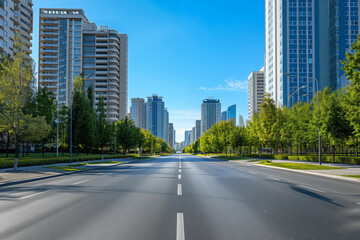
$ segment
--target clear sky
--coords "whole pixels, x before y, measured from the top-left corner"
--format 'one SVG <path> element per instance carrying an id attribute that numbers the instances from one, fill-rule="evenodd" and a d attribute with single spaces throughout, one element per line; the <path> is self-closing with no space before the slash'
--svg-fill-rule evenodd
<path id="1" fill-rule="evenodd" d="M 184 137 L 184 130 L 190 130 L 194 125 L 196 119 L 200 119 L 200 112 L 202 100 L 211 96 L 221 101 L 223 111 L 232 104 L 237 104 L 237 115 L 241 114 L 247 119 L 247 79 L 251 71 L 260 70 L 264 63 L 264 0 L 227 0 L 223 1 L 215 0 L 106 0 L 99 1 L 90 0 L 34 0 L 34 24 L 33 57 L 38 62 L 38 26 L 39 8 L 83 8 L 90 22 L 94 22 L 99 26 L 104 25 L 123 33 L 128 34 L 129 42 L 129 73 L 128 77 L 129 85 L 129 104 L 132 97 L 146 97 L 155 94 L 162 96 L 170 113 L 170 122 L 174 123 L 177 141 L 182 141 Z"/>

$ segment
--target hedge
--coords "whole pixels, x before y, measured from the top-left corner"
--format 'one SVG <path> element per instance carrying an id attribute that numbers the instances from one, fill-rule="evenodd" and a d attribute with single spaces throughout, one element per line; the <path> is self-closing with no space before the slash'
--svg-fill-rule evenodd
<path id="1" fill-rule="evenodd" d="M 335 163 L 352 164 L 360 164 L 360 158 L 357 158 L 353 156 L 335 156 Z M 308 156 L 307 155 L 297 156 L 291 155 L 293 156 L 288 156 L 288 159 L 291 160 L 295 160 L 310 161 L 315 162 L 319 161 L 319 157 L 314 155 Z M 322 163 L 323 162 L 333 163 L 333 156 L 322 156 L 321 159 Z"/>
<path id="2" fill-rule="evenodd" d="M 18 162 L 18 167 L 30 166 L 41 165 L 46 165 L 60 163 L 65 163 L 69 162 L 69 157 L 63 157 L 59 156 L 61 157 L 41 158 L 29 158 L 19 159 Z M 74 156 L 72 159 L 73 162 L 84 161 L 96 160 L 100 160 L 102 159 L 101 155 L 81 155 L 79 156 Z M 0 159 L 0 168 L 12 168 L 14 164 L 14 160 L 12 159 Z M 104 155 L 104 159 L 111 159 L 128 158 L 132 158 L 137 157 L 134 155 Z"/>

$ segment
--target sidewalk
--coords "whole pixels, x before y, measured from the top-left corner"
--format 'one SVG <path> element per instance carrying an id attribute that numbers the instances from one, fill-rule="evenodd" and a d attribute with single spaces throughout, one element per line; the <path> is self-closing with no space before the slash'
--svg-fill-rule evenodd
<path id="1" fill-rule="evenodd" d="M 360 175 L 360 165 L 343 164 L 323 163 L 321 164 L 325 166 L 336 167 L 341 167 L 345 169 L 335 169 L 313 170 L 301 170 L 285 168 L 280 167 L 263 165 L 256 162 L 244 160 L 231 160 L 234 162 L 241 164 L 251 165 L 272 168 L 279 169 L 289 171 L 298 172 L 315 175 L 339 179 L 346 180 L 354 182 L 360 182 L 360 178 L 347 177 L 341 175 Z M 277 163 L 298 163 L 311 164 L 318 165 L 318 162 L 303 161 L 293 160 L 272 160 L 272 162 Z M 260 161 L 263 160 L 268 160 L 266 159 L 255 159 Z"/>
<path id="2" fill-rule="evenodd" d="M 13 172 L 13 168 L 0 169 L 0 186 L 3 185 L 16 184 L 14 183 L 33 180 L 50 178 L 58 176 L 63 175 L 71 174 L 77 172 L 86 171 L 98 168 L 115 165 L 119 165 L 119 163 L 105 164 L 92 164 L 76 167 L 82 169 L 78 171 L 67 172 L 55 169 L 48 168 L 46 167 L 61 166 L 69 166 L 69 163 L 59 163 L 57 164 L 43 165 L 23 167 L 19 167 L 17 172 Z M 130 163 L 128 162 L 137 161 L 134 159 L 128 159 L 122 158 L 124 159 L 107 159 L 101 160 L 85 161 L 73 162 L 72 165 L 81 164 L 81 163 L 98 162 L 117 161 L 122 163 L 120 164 Z"/>

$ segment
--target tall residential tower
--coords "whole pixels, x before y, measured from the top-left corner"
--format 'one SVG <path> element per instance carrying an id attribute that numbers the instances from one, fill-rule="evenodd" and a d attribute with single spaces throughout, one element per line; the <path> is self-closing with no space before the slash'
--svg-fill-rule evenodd
<path id="1" fill-rule="evenodd" d="M 33 5 L 32 0 L 0 0 L 0 51 L 3 53 L 12 55 L 16 49 L 14 49 L 14 45 L 15 35 L 18 31 L 19 40 L 24 44 L 24 50 L 28 56 L 32 53 L 32 46 L 33 20 Z"/>
<path id="2" fill-rule="evenodd" d="M 92 87 L 95 94 L 95 103 L 98 103 L 99 98 L 103 98 L 105 103 L 108 122 L 114 122 L 119 120 L 126 116 L 127 102 L 127 34 L 119 34 L 116 30 L 112 30 L 105 26 L 98 27 L 95 23 L 90 23 L 82 9 L 40 9 L 39 32 L 39 86 L 48 88 L 61 105 L 70 106 L 72 89 L 74 78 L 82 73 L 85 77 L 84 88 Z"/>

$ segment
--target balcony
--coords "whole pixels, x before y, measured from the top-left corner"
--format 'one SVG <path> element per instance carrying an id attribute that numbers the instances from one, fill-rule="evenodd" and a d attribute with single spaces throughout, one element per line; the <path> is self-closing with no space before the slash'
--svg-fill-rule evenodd
<path id="1" fill-rule="evenodd" d="M 58 76 L 58 72 L 52 72 L 54 73 L 45 72 L 47 73 L 43 72 L 45 73 L 41 72 L 40 74 L 40 78 L 41 76 L 45 77 L 52 76 L 50 77 L 54 76 L 54 77 Z"/>

